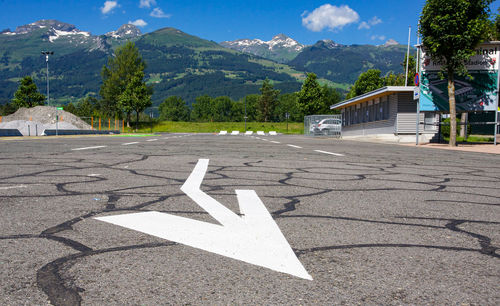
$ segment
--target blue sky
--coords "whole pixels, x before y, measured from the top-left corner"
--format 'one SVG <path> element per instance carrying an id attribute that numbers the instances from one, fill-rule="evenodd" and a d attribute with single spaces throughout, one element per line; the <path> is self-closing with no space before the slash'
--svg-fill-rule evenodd
<path id="1" fill-rule="evenodd" d="M 283 33 L 305 44 L 312 44 L 321 39 L 330 39 L 343 44 L 380 44 L 391 38 L 406 45 L 408 32 L 408 26 L 412 26 L 412 44 L 416 43 L 415 29 L 425 0 L 401 1 L 392 0 L 320 1 L 304 1 L 290 0 L 284 1 L 254 0 L 248 1 L 232 0 L 186 0 L 180 1 L 158 0 L 101 0 L 97 1 L 59 0 L 48 1 L 44 0 L 0 0 L 0 29 L 10 28 L 12 31 L 17 26 L 43 19 L 54 19 L 75 25 L 81 30 L 90 32 L 95 35 L 115 30 L 124 23 L 134 23 L 145 33 L 165 27 L 173 27 L 202 38 L 218 42 L 243 38 L 258 38 L 264 40 L 269 40 L 278 33 Z M 495 1 L 491 7 L 493 12 L 497 11 L 500 1 Z"/>

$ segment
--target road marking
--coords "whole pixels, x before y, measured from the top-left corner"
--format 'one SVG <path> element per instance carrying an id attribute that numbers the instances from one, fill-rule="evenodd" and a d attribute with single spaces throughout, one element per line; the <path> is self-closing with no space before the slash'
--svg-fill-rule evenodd
<path id="1" fill-rule="evenodd" d="M 200 159 L 190 175 L 180 189 L 221 224 L 209 223 L 155 211 L 99 217 L 95 219 L 131 229 L 151 235 L 249 263 L 310 280 L 313 279 L 301 264 L 277 225 L 254 190 L 235 190 L 242 216 L 239 216 L 200 189 L 201 184 L 208 168 L 209 159 Z"/>
<path id="2" fill-rule="evenodd" d="M 262 139 L 262 140 L 266 141 L 270 141 L 267 139 Z"/>
<path id="3" fill-rule="evenodd" d="M 287 144 L 287 146 L 289 146 L 295 148 L 301 149 L 302 147 L 295 145 L 291 144 Z"/>
<path id="4" fill-rule="evenodd" d="M 27 188 L 27 186 L 25 185 L 15 185 L 17 186 L 12 186 L 0 187 L 0 190 L 14 189 L 19 188 Z"/>
<path id="5" fill-rule="evenodd" d="M 101 175 L 102 174 L 89 174 L 86 176 L 93 177 L 97 177 Z"/>
<path id="6" fill-rule="evenodd" d="M 280 142 L 276 141 L 270 141 L 271 143 L 280 144 Z"/>
<path id="7" fill-rule="evenodd" d="M 95 149 L 107 147 L 108 146 L 102 145 L 104 146 L 95 146 L 89 147 L 77 148 L 71 149 L 74 151 L 84 150 Z"/>
<path id="8" fill-rule="evenodd" d="M 345 156 L 345 155 L 337 153 L 330 152 L 326 151 L 318 150 L 313 150 L 316 152 L 327 154 L 337 156 Z"/>
<path id="9" fill-rule="evenodd" d="M 150 139 L 148 140 L 145 141 L 151 142 L 159 140 L 157 139 Z"/>
<path id="10" fill-rule="evenodd" d="M 122 145 L 130 145 L 137 144 L 140 142 L 131 142 L 127 143 L 123 143 Z"/>

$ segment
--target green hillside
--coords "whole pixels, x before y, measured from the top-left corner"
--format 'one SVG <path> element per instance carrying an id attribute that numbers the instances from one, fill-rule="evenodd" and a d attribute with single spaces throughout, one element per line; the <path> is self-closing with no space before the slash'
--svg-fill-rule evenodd
<path id="1" fill-rule="evenodd" d="M 353 84 L 361 73 L 369 69 L 380 69 L 384 75 L 390 71 L 398 73 L 402 72 L 402 68 L 401 64 L 404 60 L 407 47 L 402 45 L 379 46 L 369 45 L 353 45 L 347 46 L 334 44 L 333 42 L 320 41 L 314 45 L 305 48 L 291 61 L 288 64 L 298 70 L 316 73 L 320 77 L 338 83 Z"/>
<path id="2" fill-rule="evenodd" d="M 49 60 L 51 100 L 63 104 L 76 101 L 87 95 L 97 95 L 101 84 L 100 71 L 115 48 L 128 40 L 133 40 L 147 63 L 146 74 L 147 82 L 154 85 L 153 105 L 159 105 L 167 96 L 178 95 L 191 104 L 197 96 L 205 94 L 213 96 L 226 95 L 234 99 L 238 99 L 248 94 L 259 92 L 260 85 L 265 78 L 271 79 L 277 88 L 285 92 L 299 91 L 301 84 L 297 78 L 290 73 L 294 70 L 266 60 L 259 60 L 252 56 L 224 48 L 216 43 L 193 36 L 173 28 L 166 28 L 135 37 L 124 39 L 104 35 L 98 36 L 64 35 L 50 41 L 49 36 L 55 34 L 46 28 L 37 28 L 26 34 L 0 34 L 0 104 L 11 100 L 21 77 L 31 74 L 41 91 L 45 92 L 46 73 L 45 58 L 39 53 L 43 50 L 50 50 L 56 52 Z"/>

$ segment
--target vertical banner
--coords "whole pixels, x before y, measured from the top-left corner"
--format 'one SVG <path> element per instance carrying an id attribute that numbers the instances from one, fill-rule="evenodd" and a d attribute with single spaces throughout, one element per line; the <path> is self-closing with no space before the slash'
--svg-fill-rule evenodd
<path id="1" fill-rule="evenodd" d="M 476 49 L 476 53 L 466 64 L 470 76 L 454 75 L 456 106 L 457 111 L 496 111 L 498 92 L 498 73 L 500 50 L 500 43 L 486 43 L 481 45 Z M 449 112 L 448 83 L 446 73 L 443 78 L 440 77 L 442 63 L 432 61 L 429 55 L 425 53 L 425 48 L 423 48 L 421 53 L 420 98 L 420 111 L 436 111 Z"/>

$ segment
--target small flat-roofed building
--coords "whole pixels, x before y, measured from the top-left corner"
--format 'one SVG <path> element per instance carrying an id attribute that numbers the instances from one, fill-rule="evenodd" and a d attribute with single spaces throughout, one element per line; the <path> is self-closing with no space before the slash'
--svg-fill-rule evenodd
<path id="1" fill-rule="evenodd" d="M 361 137 L 384 138 L 389 140 L 410 142 L 415 140 L 416 130 L 417 102 L 413 98 L 414 86 L 386 86 L 378 89 L 339 103 L 331 106 L 330 108 L 340 110 L 342 115 L 342 138 Z M 437 134 L 439 128 L 436 124 L 439 119 L 439 115 L 435 112 L 420 112 L 419 129 L 420 136 L 419 141 L 423 142 L 427 142 Z"/>

